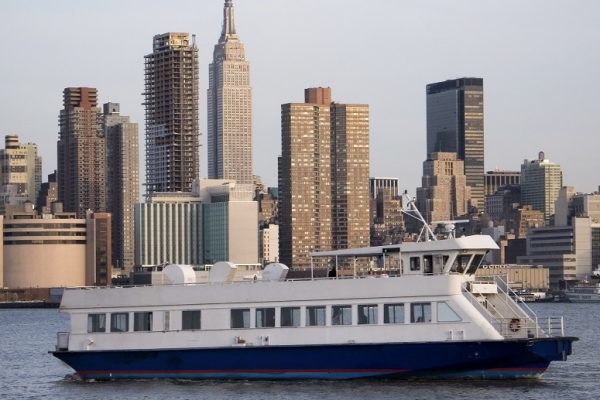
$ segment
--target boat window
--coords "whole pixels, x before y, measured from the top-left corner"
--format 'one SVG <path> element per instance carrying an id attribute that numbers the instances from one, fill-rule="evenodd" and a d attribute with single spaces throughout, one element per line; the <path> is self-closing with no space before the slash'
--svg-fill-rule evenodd
<path id="1" fill-rule="evenodd" d="M 470 260 L 472 256 L 471 254 L 463 254 L 457 256 L 450 270 L 452 272 L 463 273 L 467 268 Z"/>
<path id="2" fill-rule="evenodd" d="M 306 308 L 306 326 L 325 326 L 325 306 L 310 306 Z"/>
<path id="3" fill-rule="evenodd" d="M 358 305 L 358 324 L 377 324 L 377 307 L 376 303 L 371 305 Z"/>
<path id="4" fill-rule="evenodd" d="M 275 327 L 275 308 L 256 308 L 256 327 L 258 328 Z"/>
<path id="5" fill-rule="evenodd" d="M 423 263 L 424 273 L 427 274 L 432 274 L 433 272 L 433 256 L 431 255 L 426 255 L 424 256 L 423 257 Z"/>
<path id="6" fill-rule="evenodd" d="M 105 332 L 106 330 L 106 315 L 104 314 L 89 314 L 88 317 L 88 328 L 87 328 L 89 333 L 96 332 Z"/>
<path id="7" fill-rule="evenodd" d="M 281 327 L 296 327 L 300 326 L 300 307 L 281 307 Z"/>
<path id="8" fill-rule="evenodd" d="M 128 320 L 129 314 L 127 313 L 112 313 L 111 316 L 111 332 L 127 332 L 128 330 Z"/>
<path id="9" fill-rule="evenodd" d="M 461 321 L 460 316 L 445 302 L 437 302 L 437 322 L 454 322 Z"/>
<path id="10" fill-rule="evenodd" d="M 411 303 L 411 323 L 427 323 L 431 322 L 431 303 Z"/>
<path id="11" fill-rule="evenodd" d="M 152 331 L 152 312 L 134 312 L 134 331 Z"/>
<path id="12" fill-rule="evenodd" d="M 420 257 L 410 257 L 410 270 L 413 271 L 420 271 Z"/>
<path id="13" fill-rule="evenodd" d="M 201 310 L 183 310 L 182 313 L 182 330 L 197 330 L 201 329 Z"/>
<path id="14" fill-rule="evenodd" d="M 396 304 L 384 304 L 384 323 L 389 324 L 404 323 L 404 303 L 400 303 Z"/>
<path id="15" fill-rule="evenodd" d="M 352 325 L 352 305 L 333 305 L 332 308 L 332 325 Z"/>
<path id="16" fill-rule="evenodd" d="M 481 263 L 483 259 L 484 255 L 482 254 L 475 254 L 472 262 L 467 271 L 468 274 L 474 274 Z"/>
<path id="17" fill-rule="evenodd" d="M 250 309 L 231 309 L 231 328 L 250 328 Z"/>

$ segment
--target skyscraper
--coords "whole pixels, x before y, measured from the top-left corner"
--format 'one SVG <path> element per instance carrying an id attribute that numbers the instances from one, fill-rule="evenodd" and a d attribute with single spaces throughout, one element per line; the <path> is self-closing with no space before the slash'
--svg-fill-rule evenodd
<path id="1" fill-rule="evenodd" d="M 452 220 L 468 212 L 467 205 L 470 192 L 469 188 L 466 184 L 466 179 L 462 160 L 457 160 L 456 153 L 433 152 L 423 164 L 423 168 L 422 187 L 417 188 L 417 206 L 427 222 Z"/>
<path id="2" fill-rule="evenodd" d="M 306 266 L 310 264 L 309 253 L 313 251 L 369 246 L 369 125 L 368 105 L 345 105 L 331 102 L 331 88 L 312 88 L 305 91 L 305 103 L 282 104 L 282 154 L 279 160 L 279 192 L 280 262 L 292 266 Z"/>
<path id="3" fill-rule="evenodd" d="M 0 182 L 1 186 L 0 191 L 0 196 L 5 204 L 17 205 L 29 200 L 34 205 L 41 185 L 41 179 L 42 161 L 37 152 L 38 149 L 36 144 L 29 143 L 25 144 L 19 143 L 19 139 L 17 135 L 5 135 L 5 148 L 0 151 Z"/>
<path id="4" fill-rule="evenodd" d="M 139 200 L 139 160 L 138 137 L 138 124 L 130 122 L 129 117 L 120 115 L 120 107 L 118 103 L 105 103 L 103 107 L 103 124 L 106 141 L 107 173 L 107 210 L 112 213 L 112 262 L 115 267 L 123 268 L 127 271 L 134 267 L 134 206 Z"/>
<path id="5" fill-rule="evenodd" d="M 224 6 L 222 31 L 218 42 L 215 46 L 213 54 L 213 61 L 209 66 L 208 113 L 208 179 L 228 179 L 235 180 L 239 183 L 253 183 L 252 132 L 252 102 L 249 71 L 249 64 L 245 57 L 244 45 L 240 41 L 236 32 L 234 22 L 233 5 L 231 0 L 226 0 Z"/>
<path id="6" fill-rule="evenodd" d="M 102 117 L 97 101 L 97 92 L 95 88 L 78 87 L 64 88 L 63 96 L 64 108 L 60 111 L 59 122 L 58 158 L 57 177 L 59 201 L 63 203 L 65 211 L 76 212 L 80 218 L 85 218 L 87 210 L 98 211 L 105 211 L 105 140 L 102 129 Z"/>
<path id="7" fill-rule="evenodd" d="M 550 217 L 554 214 L 555 204 L 562 186 L 562 172 L 559 164 L 551 162 L 545 158 L 544 152 L 539 152 L 538 159 L 531 161 L 525 160 L 521 166 L 521 205 L 531 205 L 534 210 L 542 211 L 547 225 L 550 221 Z"/>
<path id="8" fill-rule="evenodd" d="M 427 156 L 434 152 L 452 152 L 457 153 L 457 158 L 464 161 L 464 173 L 467 180 L 467 184 L 471 189 L 471 204 L 481 209 L 484 205 L 484 129 L 483 78 L 461 78 L 427 85 L 426 91 L 427 97 Z"/>
<path id="9" fill-rule="evenodd" d="M 192 183 L 199 175 L 199 139 L 198 116 L 198 51 L 194 39 L 190 40 L 189 33 L 169 33 L 153 36 L 153 52 L 145 56 L 145 82 L 146 142 L 146 196 L 156 192 L 192 191 Z"/>

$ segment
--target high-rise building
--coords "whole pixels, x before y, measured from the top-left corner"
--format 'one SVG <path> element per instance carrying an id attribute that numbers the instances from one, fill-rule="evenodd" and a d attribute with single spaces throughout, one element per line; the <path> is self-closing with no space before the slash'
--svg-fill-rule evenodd
<path id="1" fill-rule="evenodd" d="M 17 135 L 5 135 L 5 148 L 0 151 L 0 196 L 3 204 L 19 205 L 27 201 L 35 204 L 41 185 L 41 179 L 42 161 L 37 152 L 37 145 L 31 143 L 21 144 Z"/>
<path id="2" fill-rule="evenodd" d="M 551 217 L 554 213 L 555 208 L 555 204 L 562 186 L 562 172 L 559 164 L 551 162 L 545 158 L 544 152 L 539 152 L 538 159 L 533 161 L 525 160 L 521 166 L 521 205 L 531 205 L 534 210 L 542 211 L 547 224 L 551 221 Z"/>
<path id="3" fill-rule="evenodd" d="M 258 220 L 257 222 L 258 208 L 257 203 L 254 199 L 254 184 L 239 184 L 232 180 L 220 180 L 202 179 L 200 183 L 200 195 L 202 203 L 203 233 L 203 251 L 204 263 L 211 264 L 221 261 L 229 261 L 237 264 L 256 265 L 259 260 Z"/>
<path id="4" fill-rule="evenodd" d="M 485 195 L 488 196 L 493 195 L 501 188 L 507 186 L 511 186 L 520 185 L 520 171 L 509 171 L 496 169 L 492 171 L 487 171 L 485 174 Z"/>
<path id="5" fill-rule="evenodd" d="M 244 184 L 249 184 L 253 182 L 252 134 L 252 100 L 250 82 L 250 66 L 245 57 L 244 46 L 237 35 L 234 22 L 233 4 L 231 0 L 226 0 L 224 6 L 222 31 L 218 43 L 214 46 L 213 61 L 209 66 L 208 113 L 208 178 L 213 179 L 228 179 Z"/>
<path id="6" fill-rule="evenodd" d="M 199 177 L 199 138 L 198 115 L 198 51 L 193 37 L 190 41 L 189 33 L 169 33 L 153 36 L 153 52 L 145 56 L 145 89 L 146 137 L 146 195 L 150 196 L 153 192 L 191 192 L 193 180 Z"/>
<path id="7" fill-rule="evenodd" d="M 480 208 L 484 207 L 484 114 L 483 91 L 483 78 L 460 78 L 427 85 L 426 91 L 427 99 L 427 156 L 434 152 L 452 152 L 457 153 L 457 159 L 464 161 L 464 173 L 467 180 L 467 184 L 471 189 L 471 204 Z"/>
<path id="8" fill-rule="evenodd" d="M 309 253 L 314 251 L 369 246 L 369 214 L 364 211 L 369 209 L 369 118 L 368 105 L 357 104 L 353 105 L 331 102 L 331 88 L 311 88 L 305 90 L 305 103 L 290 103 L 282 105 L 282 154 L 279 160 L 279 192 L 280 262 L 294 267 L 310 265 Z"/>
<path id="9" fill-rule="evenodd" d="M 106 141 L 107 199 L 107 210 L 112 213 L 112 262 L 115 267 L 125 269 L 127 273 L 134 265 L 134 206 L 139 200 L 139 167 L 138 124 L 130 122 L 129 117 L 120 115 L 120 107 L 118 103 L 105 103 L 103 107 L 103 124 Z"/>
<path id="10" fill-rule="evenodd" d="M 56 169 L 54 172 L 48 175 L 48 181 L 41 184 L 41 186 L 36 203 L 36 207 L 39 213 L 50 213 L 51 207 L 54 202 L 58 201 L 58 189 L 56 179 Z"/>
<path id="11" fill-rule="evenodd" d="M 423 164 L 423 168 L 422 187 L 417 188 L 417 206 L 420 211 L 427 222 L 452 220 L 468 212 L 468 200 L 470 197 L 470 189 L 467 185 L 463 165 L 463 160 L 457 159 L 456 153 L 432 152 Z"/>
<path id="12" fill-rule="evenodd" d="M 369 185 L 370 186 L 369 191 L 371 199 L 375 199 L 379 193 L 379 189 L 390 189 L 389 195 L 393 197 L 397 197 L 401 195 L 399 192 L 399 179 L 391 177 L 371 177 Z"/>
<path id="13" fill-rule="evenodd" d="M 64 108 L 60 111 L 59 122 L 60 128 L 58 144 L 58 158 L 57 179 L 59 200 L 63 203 L 65 211 L 76 212 L 80 218 L 84 218 L 88 209 L 95 212 L 105 211 L 106 188 L 105 175 L 105 141 L 102 129 L 102 118 L 97 99 L 97 92 L 96 88 L 78 87 L 64 88 L 63 97 Z"/>
<path id="14" fill-rule="evenodd" d="M 135 205 L 135 266 L 151 266 L 166 263 L 188 264 L 197 265 L 202 264 L 202 205 L 198 193 L 159 193 L 155 192 L 146 203 L 139 203 Z"/>

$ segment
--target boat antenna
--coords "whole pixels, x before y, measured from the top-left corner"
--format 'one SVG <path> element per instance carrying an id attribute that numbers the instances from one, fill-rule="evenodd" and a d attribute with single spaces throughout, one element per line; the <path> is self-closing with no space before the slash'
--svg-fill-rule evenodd
<path id="1" fill-rule="evenodd" d="M 427 222 L 418 209 L 416 205 L 416 198 L 409 196 L 406 190 L 405 190 L 402 196 L 403 200 L 407 200 L 406 201 L 401 210 L 403 214 L 415 219 L 421 223 L 421 229 L 417 241 L 422 241 L 423 239 L 426 241 L 437 241 L 437 239 Z"/>

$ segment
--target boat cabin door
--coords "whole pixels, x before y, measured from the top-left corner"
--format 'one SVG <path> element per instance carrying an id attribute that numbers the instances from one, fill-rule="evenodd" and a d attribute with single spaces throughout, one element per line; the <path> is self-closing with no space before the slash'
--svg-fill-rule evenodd
<path id="1" fill-rule="evenodd" d="M 433 275 L 442 274 L 445 264 L 447 258 L 442 255 L 438 254 L 439 255 L 433 255 Z"/>

